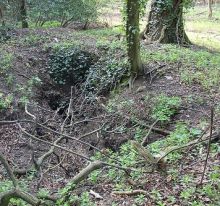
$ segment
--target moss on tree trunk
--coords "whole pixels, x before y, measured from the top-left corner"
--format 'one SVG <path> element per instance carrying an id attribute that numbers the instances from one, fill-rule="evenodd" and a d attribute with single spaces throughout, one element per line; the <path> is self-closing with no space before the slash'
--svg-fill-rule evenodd
<path id="1" fill-rule="evenodd" d="M 131 76 L 130 83 L 130 87 L 132 87 L 132 83 L 135 78 L 140 72 L 141 68 L 140 51 L 140 43 L 139 24 L 139 16 L 140 10 L 139 12 L 140 6 L 139 0 L 127 0 L 127 10 L 126 12 L 127 16 L 126 29 L 127 45 L 128 59 L 130 67 Z"/>
<path id="2" fill-rule="evenodd" d="M 185 44 L 189 44 L 190 42 L 186 34 L 184 29 L 183 18 L 183 0 L 153 0 L 151 5 L 151 9 L 149 13 L 147 26 L 146 27 L 142 34 L 142 38 L 152 42 L 156 41 L 160 43 L 166 43 Z"/>
<path id="3" fill-rule="evenodd" d="M 20 3 L 21 4 L 20 7 L 20 11 L 22 24 L 22 28 L 28 28 L 27 14 L 26 5 L 26 1 L 25 0 L 21 0 Z"/>

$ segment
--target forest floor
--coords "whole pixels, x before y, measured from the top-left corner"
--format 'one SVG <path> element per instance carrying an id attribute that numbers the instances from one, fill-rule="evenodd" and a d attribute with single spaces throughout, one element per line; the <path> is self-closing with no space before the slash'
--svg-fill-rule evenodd
<path id="1" fill-rule="evenodd" d="M 220 98 L 220 53 L 215 51 L 218 46 L 205 48 L 194 45 L 187 48 L 171 45 L 149 44 L 142 42 L 141 51 L 144 70 L 144 75 L 135 81 L 133 91 L 128 90 L 126 78 L 122 78 L 120 86 L 112 85 L 111 92 L 105 91 L 93 94 L 83 93 L 77 86 L 73 88 L 60 86 L 54 83 L 48 72 L 48 62 L 50 55 L 61 49 L 77 47 L 99 56 L 110 79 L 106 78 L 104 82 L 108 80 L 116 84 L 112 79 L 112 74 L 125 65 L 124 60 L 124 38 L 119 28 L 92 29 L 83 31 L 67 28 L 14 30 L 10 32 L 10 39 L 0 44 L 0 99 L 0 120 L 14 121 L 20 120 L 20 126 L 43 141 L 53 142 L 64 133 L 88 143 L 89 145 L 77 142 L 72 139 L 60 141 L 59 145 L 93 160 L 97 159 L 112 164 L 132 169 L 130 175 L 118 168 L 109 166 L 92 172 L 89 177 L 76 186 L 70 196 L 69 202 L 58 201 L 50 205 L 113 205 L 168 205 L 191 205 L 196 206 L 205 205 L 220 206 L 220 147 L 219 134 L 220 108 L 219 104 Z M 32 166 L 33 156 L 38 161 L 51 147 L 47 144 L 34 140 L 21 132 L 18 122 L 14 124 L 0 125 L 0 150 L 7 158 L 11 166 L 17 169 L 29 168 L 26 175 L 16 175 L 23 189 L 41 197 L 48 194 L 53 195 L 58 193 L 66 195 L 67 184 L 87 165 L 87 161 L 82 157 L 57 148 L 43 162 L 38 171 Z M 213 136 L 217 136 L 212 141 L 203 183 L 200 185 L 207 153 L 207 142 L 175 150 L 166 156 L 166 160 L 160 165 L 156 165 L 151 162 L 147 162 L 132 144 L 131 140 L 141 143 L 146 137 L 145 148 L 155 156 L 160 156 L 174 147 L 180 147 L 202 137 L 202 133 L 209 136 L 212 108 L 214 108 Z M 2 167 L 0 173 L 0 192 L 8 190 L 12 185 Z M 45 129 L 30 122 L 21 122 L 25 119 L 33 120 L 33 114 L 38 122 L 51 130 Z M 66 113 L 72 95 L 71 116 Z M 13 200 L 12 205 L 26 205 L 23 201 Z M 188 23 L 187 28 L 193 32 Z M 98 77 L 100 83 L 103 77 Z"/>

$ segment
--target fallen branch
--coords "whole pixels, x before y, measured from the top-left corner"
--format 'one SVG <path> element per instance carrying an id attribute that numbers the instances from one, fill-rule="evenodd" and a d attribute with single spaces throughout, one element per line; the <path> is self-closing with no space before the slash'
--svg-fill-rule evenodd
<path id="1" fill-rule="evenodd" d="M 87 161 L 92 162 L 94 162 L 88 157 L 73 151 L 61 146 L 55 144 L 47 141 L 45 140 L 43 140 L 29 133 L 23 128 L 22 128 L 20 124 L 18 124 L 19 127 L 21 131 L 32 139 L 49 145 L 53 146 L 62 150 L 69 153 L 80 157 L 87 160 Z M 116 164 L 111 164 L 106 162 L 102 162 L 103 164 L 103 165 L 112 167 L 123 170 L 128 173 L 131 171 L 137 171 L 136 169 L 124 167 Z M 102 153 L 104 154 L 103 151 Z"/>
<path id="2" fill-rule="evenodd" d="M 41 203 L 41 201 L 37 198 L 28 193 L 24 192 L 17 188 L 11 190 L 0 194 L 0 205 L 3 206 L 8 206 L 10 202 L 11 199 L 14 198 L 19 198 L 32 205 L 33 206 L 39 206 Z"/>
<path id="3" fill-rule="evenodd" d="M 0 152 L 0 161 L 1 161 L 9 176 L 9 177 L 13 184 L 14 188 L 11 190 L 6 192 L 0 193 L 0 205 L 3 206 L 8 206 L 12 198 L 19 198 L 30 204 L 34 206 L 37 206 L 41 204 L 41 201 L 37 198 L 26 192 L 24 192 L 19 188 L 17 180 L 14 175 L 12 170 L 4 156 Z"/>
<path id="4" fill-rule="evenodd" d="M 75 155 L 85 159 L 89 161 L 91 161 L 90 158 L 83 155 L 77 153 L 71 150 L 67 149 L 66 148 L 55 144 L 39 138 L 29 133 L 23 128 L 22 128 L 20 124 L 18 124 L 19 127 L 22 132 L 23 133 L 30 137 L 31 139 L 47 144 L 51 146 L 53 146 L 57 148 L 61 149 L 67 152 Z"/>
<path id="5" fill-rule="evenodd" d="M 12 169 L 11 170 L 10 166 L 5 158 L 1 152 L 0 154 L 0 163 L 1 161 L 3 165 L 6 170 L 8 175 L 9 175 L 9 179 L 10 178 L 12 182 L 14 187 L 17 188 L 18 186 L 17 180 L 14 175 Z"/>
<path id="6" fill-rule="evenodd" d="M 157 158 L 153 156 L 150 152 L 139 143 L 136 141 L 131 140 L 131 143 L 132 145 L 139 154 L 139 155 L 143 157 L 148 164 L 157 164 Z"/>
<path id="7" fill-rule="evenodd" d="M 44 124 L 36 123 L 37 125 L 38 126 L 43 128 L 53 133 L 65 137 L 62 139 L 66 138 L 70 139 L 85 145 L 89 147 L 94 149 L 107 157 L 118 162 L 118 160 L 111 157 L 98 148 L 91 144 L 82 140 L 81 139 L 94 133 L 101 130 L 103 126 L 102 127 L 95 130 L 91 132 L 81 135 L 79 138 L 73 137 L 69 135 L 61 133 L 48 127 L 43 125 Z M 31 123 L 35 124 L 35 122 L 31 120 L 16 120 L 12 121 L 0 121 L 0 125 L 6 125 L 15 124 L 26 123 Z M 37 138 L 39 142 L 42 139 Z M 46 143 L 48 143 L 48 141 L 43 141 Z"/>
<path id="8" fill-rule="evenodd" d="M 148 194 L 147 191 L 143 190 L 134 190 L 130 191 L 115 191 L 111 193 L 114 195 L 129 195 L 127 196 L 135 195 L 144 194 L 144 195 Z"/>
<path id="9" fill-rule="evenodd" d="M 35 169 L 39 169 L 41 166 L 44 160 L 48 157 L 54 152 L 55 146 L 52 146 L 49 150 L 40 157 L 38 159 L 36 162 L 36 163 L 37 168 Z M 59 138 L 55 141 L 54 142 L 53 144 L 56 145 L 61 142 L 64 138 L 65 137 L 61 137 Z"/>
<path id="10" fill-rule="evenodd" d="M 152 166 L 152 171 L 150 172 L 153 172 L 155 168 L 156 169 L 161 172 L 165 172 L 166 170 L 166 161 L 165 161 L 163 157 L 163 159 L 159 159 L 159 158 L 152 155 L 149 150 L 144 147 L 139 143 L 135 141 L 132 140 L 131 143 L 135 149 L 139 154 L 141 156 L 144 158 L 145 162 L 151 166 Z"/>
<path id="11" fill-rule="evenodd" d="M 158 162 L 159 161 L 165 158 L 166 156 L 175 151 L 178 150 L 188 147 L 192 146 L 193 145 L 199 144 L 208 140 L 209 140 L 209 136 L 210 136 L 209 134 L 207 135 L 203 138 L 200 138 L 202 139 L 198 141 L 198 139 L 192 141 L 184 145 L 180 146 L 175 146 L 169 149 L 169 151 L 168 151 L 160 157 L 158 158 Z M 212 138 L 210 139 L 215 139 L 215 138 L 220 136 L 220 133 L 218 132 L 213 132 Z"/>
<path id="12" fill-rule="evenodd" d="M 134 123 L 146 128 L 150 129 L 155 132 L 162 135 L 166 136 L 170 134 L 170 131 L 161 129 L 155 127 L 151 127 L 151 126 L 146 124 L 143 122 L 139 120 L 137 120 L 119 112 L 115 113 L 122 117 L 133 122 L 134 122 Z M 101 107 L 105 109 L 104 110 L 108 112 L 108 110 L 104 104 L 102 103 L 97 99 L 98 102 L 100 106 L 103 106 Z"/>
<path id="13" fill-rule="evenodd" d="M 97 161 L 99 160 L 92 162 L 87 166 L 87 167 L 80 171 L 77 175 L 73 177 L 74 178 L 70 180 L 71 185 L 75 185 L 77 184 L 88 177 L 88 175 L 92 173 L 95 170 L 102 168 L 104 165 L 102 161 Z"/>

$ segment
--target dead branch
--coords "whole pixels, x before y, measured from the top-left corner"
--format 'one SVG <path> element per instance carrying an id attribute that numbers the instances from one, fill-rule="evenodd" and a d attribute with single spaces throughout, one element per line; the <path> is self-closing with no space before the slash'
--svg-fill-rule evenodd
<path id="1" fill-rule="evenodd" d="M 143 190 L 139 190 L 141 189 L 137 190 L 127 191 L 115 191 L 111 193 L 114 195 L 126 195 L 130 196 L 135 195 L 144 194 L 144 195 L 148 194 L 147 191 Z"/>
<path id="2" fill-rule="evenodd" d="M 61 126 L 61 133 L 65 132 L 64 131 L 64 128 L 66 123 L 70 116 L 72 116 L 73 112 L 72 110 L 73 104 L 73 86 L 71 86 L 71 98 L 70 99 L 68 108 L 66 117 Z M 72 117 L 71 119 L 71 123 L 70 126 L 72 123 Z"/>
<path id="3" fill-rule="evenodd" d="M 69 181 L 69 184 L 70 186 L 66 192 L 66 194 L 65 198 L 67 199 L 68 197 L 68 193 L 72 191 L 75 187 L 78 184 L 82 181 L 86 179 L 92 172 L 105 166 L 102 161 L 95 161 L 93 162 L 92 162 L 86 167 L 82 170 Z M 39 196 L 39 198 L 44 199 L 50 200 L 53 201 L 57 201 L 55 200 L 60 199 L 60 197 L 43 196 Z"/>
<path id="4" fill-rule="evenodd" d="M 29 112 L 27 106 L 27 102 L 25 105 L 25 113 L 32 117 L 36 122 L 36 116 L 32 114 Z"/>
<path id="5" fill-rule="evenodd" d="M 81 154 L 75 152 L 71 150 L 67 149 L 64 147 L 58 145 L 54 143 L 49 142 L 45 140 L 43 140 L 29 133 L 23 128 L 22 128 L 20 124 L 18 122 L 18 125 L 21 131 L 32 139 L 43 143 L 47 144 L 51 146 L 53 146 L 57 148 L 61 149 L 67 152 L 80 157 L 85 159 L 89 161 L 91 161 L 90 158 L 87 157 Z"/>
<path id="6" fill-rule="evenodd" d="M 41 166 L 44 160 L 48 157 L 54 152 L 55 146 L 52 146 L 49 151 L 48 151 L 45 153 L 40 157 L 38 159 L 36 163 L 37 168 L 38 170 Z M 53 144 L 56 145 L 61 142 L 64 138 L 65 137 L 61 137 L 59 138 L 55 141 L 54 142 Z"/>
<path id="7" fill-rule="evenodd" d="M 14 121 L 0 121 L 0 125 L 15 124 L 17 124 L 23 133 L 35 140 L 38 141 L 42 142 L 49 145 L 54 146 L 65 151 L 70 153 L 81 157 L 89 161 L 91 160 L 87 157 L 80 155 L 79 154 L 67 149 L 66 148 L 55 144 L 39 138 L 29 133 L 23 128 L 21 127 L 20 123 L 31 123 L 35 124 L 35 122 L 31 120 L 16 120 Z M 39 123 L 36 123 L 37 125 L 45 129 L 54 133 L 55 134 L 63 136 L 63 137 L 71 139 L 83 144 L 92 148 L 98 151 L 102 154 L 111 159 L 119 163 L 120 162 L 116 159 L 111 157 L 107 154 L 98 148 L 92 145 L 75 137 L 70 136 L 66 134 L 63 134 L 54 130 Z M 117 165 L 113 165 L 105 163 L 105 164 L 109 166 L 116 167 L 116 168 L 128 171 L 130 169 Z M 89 135 L 92 133 L 87 133 L 83 135 L 82 134 L 81 138 Z M 97 132 L 97 130 L 101 130 L 99 129 L 98 129 L 94 131 Z"/>
<path id="8" fill-rule="evenodd" d="M 101 129 L 105 126 L 103 125 L 102 127 L 92 131 L 83 135 L 78 138 L 78 140 L 79 140 L 92 134 L 99 132 L 101 130 L 103 130 Z"/>
<path id="9" fill-rule="evenodd" d="M 198 141 L 198 139 L 192 141 L 184 145 L 180 146 L 175 146 L 169 149 L 169 151 L 168 151 L 160 157 L 158 158 L 158 162 L 159 161 L 165 158 L 166 156 L 175 151 L 178 150 L 188 147 L 192 146 L 193 145 L 199 144 L 208 140 L 209 140 L 209 138 L 210 134 L 207 135 L 203 137 L 205 138 L 200 138 L 202 139 Z M 218 132 L 213 132 L 213 134 L 211 138 L 211 139 L 215 139 L 215 138 L 220 136 L 220 133 Z"/>
<path id="10" fill-rule="evenodd" d="M 41 201 L 37 198 L 28 193 L 24 192 L 17 188 L 11 190 L 0 194 L 0 205 L 3 206 L 8 206 L 10 202 L 11 199 L 14 198 L 19 198 L 30 204 L 34 206 L 39 206 L 41 203 Z"/>
<path id="11" fill-rule="evenodd" d="M 142 146 L 146 146 L 145 145 L 148 141 L 149 136 L 153 128 L 158 122 L 160 120 L 157 119 L 150 127 L 147 134 L 146 135 L 143 139 L 143 140 L 141 144 Z"/>
<path id="12" fill-rule="evenodd" d="M 201 135 L 197 140 L 198 143 L 202 138 L 203 138 L 206 133 L 210 128 L 210 126 L 204 130 Z M 183 165 L 185 164 L 183 164 L 186 158 L 186 155 L 183 159 L 182 157 L 182 160 L 180 172 L 183 171 Z M 186 154 L 188 154 L 190 150 L 195 146 L 193 145 L 191 145 L 187 150 L 185 153 Z"/>
<path id="13" fill-rule="evenodd" d="M 74 176 L 72 180 L 70 180 L 71 184 L 71 185 L 75 185 L 82 181 L 83 180 L 88 177 L 89 174 L 95 170 L 102 168 L 104 165 L 102 161 L 93 161 L 95 162 L 91 162 L 87 167 L 82 170 L 75 176 Z"/>
<path id="14" fill-rule="evenodd" d="M 69 153 L 80 157 L 90 162 L 94 162 L 88 157 L 73 151 L 61 146 L 55 144 L 47 141 L 45 140 L 43 140 L 29 133 L 23 128 L 22 128 L 20 124 L 18 122 L 18 125 L 21 131 L 32 139 L 36 141 L 37 141 L 53 146 L 62 150 Z M 124 167 L 116 164 L 112 164 L 105 162 L 101 162 L 104 164 L 102 165 L 113 167 L 119 169 L 124 170 L 124 171 L 129 173 L 131 171 L 136 171 L 135 169 L 131 168 Z M 104 154 L 106 153 L 101 152 Z"/>
<path id="15" fill-rule="evenodd" d="M 17 179 L 16 179 L 10 166 L 5 158 L 1 152 L 0 153 L 0 163 L 1 161 L 3 165 L 6 170 L 8 175 L 9 175 L 9 179 L 10 178 L 12 182 L 14 187 L 17 188 L 18 186 Z"/>
<path id="16" fill-rule="evenodd" d="M 134 122 L 134 123 L 144 127 L 150 129 L 155 132 L 162 135 L 166 136 L 170 134 L 170 131 L 161 129 L 154 127 L 151 128 L 151 126 L 144 123 L 143 121 L 137 120 L 119 112 L 115 113 L 122 117 L 132 122 Z M 108 110 L 104 104 L 102 103 L 97 99 L 96 99 L 99 104 L 104 110 L 108 112 Z"/>
<path id="17" fill-rule="evenodd" d="M 143 157 L 148 164 L 157 164 L 157 158 L 152 155 L 149 151 L 136 141 L 131 140 L 131 143 L 132 145 L 139 154 L 142 158 Z"/>
<path id="18" fill-rule="evenodd" d="M 134 123 L 146 128 L 150 129 L 155 132 L 157 133 L 165 136 L 170 135 L 170 131 L 169 131 L 165 129 L 161 129 L 156 127 L 152 127 L 151 129 L 151 126 L 146 124 L 142 121 L 130 118 L 131 117 L 126 116 L 126 118 L 134 122 Z"/>
<path id="19" fill-rule="evenodd" d="M 211 141 L 213 130 L 213 124 L 214 114 L 214 110 L 215 109 L 211 108 L 211 113 L 210 128 L 210 133 L 208 141 L 207 153 L 204 165 L 204 169 L 202 175 L 200 183 L 200 185 L 202 185 L 206 169 L 209 155 L 210 151 Z"/>
<path id="20" fill-rule="evenodd" d="M 166 161 L 163 159 L 158 159 L 158 157 L 153 156 L 150 152 L 150 151 L 145 148 L 139 143 L 135 141 L 131 141 L 132 144 L 135 149 L 139 154 L 140 156 L 144 158 L 145 162 L 145 163 L 149 164 L 150 167 L 151 165 L 151 170 L 149 171 L 148 172 L 152 173 L 154 170 L 155 169 L 160 172 L 166 172 Z"/>
<path id="21" fill-rule="evenodd" d="M 17 180 L 14 175 L 12 170 L 4 156 L 0 152 L 0 160 L 5 168 L 9 177 L 11 180 L 13 184 L 14 188 L 11 190 L 6 192 L 0 193 L 0 205 L 3 206 L 8 206 L 12 198 L 20 198 L 27 202 L 28 203 L 34 206 L 37 206 L 41 204 L 41 201 L 37 198 L 26 192 L 24 192 L 19 188 Z"/>

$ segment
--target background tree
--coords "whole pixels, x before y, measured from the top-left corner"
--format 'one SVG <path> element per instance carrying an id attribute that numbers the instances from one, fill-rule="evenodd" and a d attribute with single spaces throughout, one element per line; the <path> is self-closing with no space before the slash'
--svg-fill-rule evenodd
<path id="1" fill-rule="evenodd" d="M 87 22 L 96 21 L 98 17 L 98 10 L 102 5 L 105 0 L 85 0 L 87 1 L 81 0 L 30 0 L 30 16 L 33 22 L 34 20 L 38 26 L 42 26 L 48 21 L 55 21 L 59 22 L 61 26 L 65 27 L 72 22 L 79 22 L 84 24 L 85 26 L 89 24 Z"/>
<path id="2" fill-rule="evenodd" d="M 208 0 L 208 10 L 209 8 L 208 18 L 212 18 L 212 2 L 213 4 L 212 0 Z"/>
<path id="3" fill-rule="evenodd" d="M 3 4 L 0 4 L 0 18 L 2 26 L 5 26 L 4 13 L 4 9 Z"/>
<path id="4" fill-rule="evenodd" d="M 28 28 L 27 13 L 26 5 L 26 1 L 24 0 L 20 0 L 20 13 L 22 25 L 22 28 Z"/>
<path id="5" fill-rule="evenodd" d="M 127 45 L 128 59 L 130 67 L 131 76 L 130 81 L 130 88 L 134 87 L 133 86 L 133 81 L 138 74 L 139 74 L 141 69 L 140 50 L 140 44 L 139 25 L 140 8 L 140 4 L 139 0 L 127 0 L 126 9 L 126 31 Z"/>
<path id="6" fill-rule="evenodd" d="M 148 22 L 146 27 L 142 34 L 143 39 L 146 39 L 150 41 L 156 41 L 162 43 L 167 43 L 186 44 L 190 43 L 190 42 L 185 32 L 184 28 L 183 17 L 183 13 L 184 1 L 182 0 L 152 0 L 151 7 L 148 18 Z"/>
<path id="7" fill-rule="evenodd" d="M 4 13 L 5 21 L 12 26 L 16 27 L 18 22 L 22 21 L 22 28 L 28 28 L 28 21 L 35 22 L 37 26 L 43 26 L 47 21 L 51 21 L 51 23 L 60 23 L 61 26 L 66 26 L 72 22 L 79 22 L 87 26 L 89 22 L 95 22 L 98 18 L 98 12 L 101 7 L 108 1 L 106 0 L 48 0 L 1 0 L 0 5 L 4 5 L 6 9 L 4 9 Z M 0 15 L 0 20 L 2 19 Z"/>

